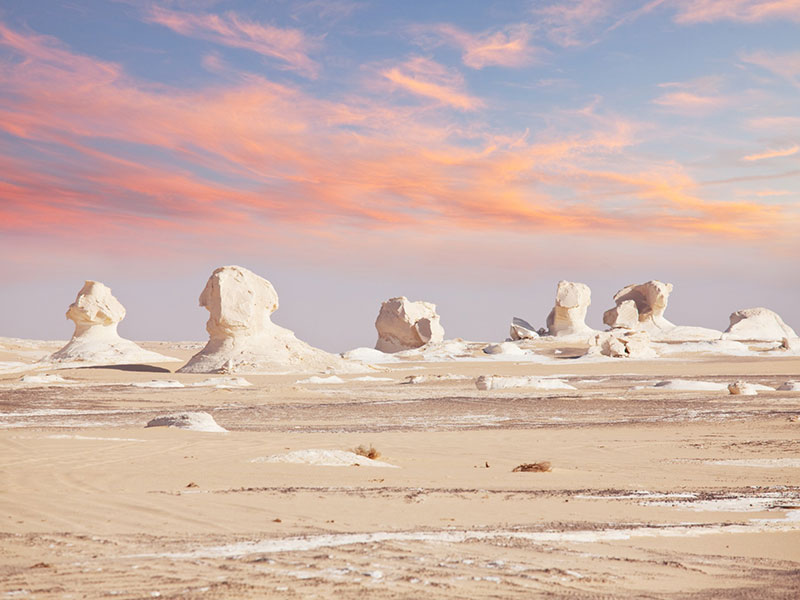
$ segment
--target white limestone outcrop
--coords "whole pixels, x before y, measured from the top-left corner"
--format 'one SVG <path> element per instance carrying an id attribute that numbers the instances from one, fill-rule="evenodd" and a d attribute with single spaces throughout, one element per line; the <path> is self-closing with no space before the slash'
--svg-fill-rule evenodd
<path id="1" fill-rule="evenodd" d="M 658 355 L 651 345 L 649 336 L 646 332 L 623 329 L 616 329 L 611 331 L 598 333 L 591 339 L 587 355 L 602 355 L 617 358 L 654 358 Z"/>
<path id="2" fill-rule="evenodd" d="M 641 330 L 651 334 L 665 331 L 676 327 L 662 316 L 667 306 L 669 296 L 673 289 L 673 284 L 652 280 L 642 284 L 631 284 L 620 290 L 615 294 L 614 299 L 616 306 L 604 313 L 603 322 L 613 328 L 620 327 L 635 330 Z"/>
<path id="3" fill-rule="evenodd" d="M 347 371 L 360 369 L 341 358 L 311 346 L 295 337 L 294 333 L 273 323 L 270 316 L 278 307 L 278 295 L 270 282 L 245 268 L 237 266 L 225 266 L 214 270 L 199 298 L 199 304 L 210 312 L 206 327 L 210 338 L 205 347 L 191 358 L 179 371 L 186 373 L 237 373 L 293 370 L 298 371 L 320 371 L 333 369 Z"/>
<path id="4" fill-rule="evenodd" d="M 436 311 L 435 304 L 422 301 L 410 301 L 405 297 L 396 297 L 383 302 L 375 323 L 378 334 L 378 338 L 375 348 L 388 354 L 421 347 L 429 343 L 438 343 L 444 340 L 444 330 L 440 323 L 440 318 Z"/>
<path id="5" fill-rule="evenodd" d="M 71 339 L 66 345 L 42 361 L 49 363 L 85 363 L 97 365 L 128 364 L 148 362 L 169 362 L 177 359 L 146 350 L 129 340 L 120 337 L 117 331 L 118 325 L 126 315 L 125 309 L 107 286 L 99 282 L 88 280 L 84 285 L 67 311 L 66 318 L 75 322 L 75 330 Z"/>
<path id="6" fill-rule="evenodd" d="M 513 317 L 511 326 L 510 327 L 510 339 L 513 341 L 517 341 L 525 339 L 535 339 L 539 337 L 539 335 L 532 325 L 523 319 L 517 317 Z"/>
<path id="7" fill-rule="evenodd" d="M 730 324 L 723 334 L 724 339 L 738 340 L 771 341 L 781 341 L 785 338 L 790 339 L 798 337 L 793 329 L 786 324 L 777 313 L 765 307 L 754 308 L 739 310 L 730 315 Z"/>
<path id="8" fill-rule="evenodd" d="M 591 302 L 591 292 L 589 287 L 582 283 L 570 282 L 562 280 L 558 284 L 555 305 L 549 314 L 546 323 L 548 334 L 552 336 L 560 336 L 589 335 L 595 332 L 584 323 L 587 310 Z"/>
<path id="9" fill-rule="evenodd" d="M 185 412 L 165 415 L 161 415 L 151 420 L 146 424 L 145 428 L 162 427 L 170 427 L 204 432 L 223 433 L 228 431 L 216 423 L 213 417 L 208 412 Z"/>
<path id="10" fill-rule="evenodd" d="M 602 321 L 612 329 L 624 329 L 647 332 L 653 341 L 703 341 L 719 339 L 723 332 L 717 330 L 691 326 L 676 326 L 664 317 L 670 295 L 673 289 L 673 284 L 652 280 L 641 284 L 631 284 L 620 290 L 614 296 L 615 306 L 604 313 Z"/>

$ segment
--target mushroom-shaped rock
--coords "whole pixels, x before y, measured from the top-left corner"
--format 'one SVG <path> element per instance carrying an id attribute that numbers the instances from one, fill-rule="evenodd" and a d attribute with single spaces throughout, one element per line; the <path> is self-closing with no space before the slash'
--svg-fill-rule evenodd
<path id="1" fill-rule="evenodd" d="M 392 353 L 421 347 L 426 344 L 442 342 L 444 338 L 444 330 L 440 323 L 435 304 L 422 301 L 410 301 L 405 297 L 396 297 L 383 302 L 375 323 L 378 334 L 376 349 L 386 353 Z"/>
<path id="2" fill-rule="evenodd" d="M 199 304 L 210 312 L 206 327 L 209 334 L 209 340 L 205 347 L 188 361 L 179 371 L 187 373 L 237 373 L 292 369 L 300 371 L 319 371 L 328 369 L 349 370 L 358 369 L 339 357 L 313 347 L 297 339 L 292 331 L 272 323 L 270 316 L 278 307 L 278 296 L 271 283 L 247 269 L 237 266 L 225 266 L 214 270 L 199 298 Z"/>
<path id="3" fill-rule="evenodd" d="M 515 316 L 510 327 L 510 340 L 517 341 L 524 339 L 530 339 L 539 338 L 538 334 L 532 325 L 526 321 Z"/>
<path id="4" fill-rule="evenodd" d="M 759 307 L 736 311 L 730 315 L 730 324 L 723 334 L 723 339 L 740 340 L 773 341 L 781 341 L 785 338 L 790 339 L 798 337 L 793 329 L 784 323 L 778 314 L 766 308 Z"/>
<path id="5" fill-rule="evenodd" d="M 60 363 L 79 362 L 94 364 L 125 364 L 145 362 L 165 362 L 178 360 L 177 359 L 146 350 L 129 340 L 120 337 L 117 331 L 118 324 L 125 316 L 126 312 L 123 306 L 113 295 L 109 287 L 97 281 L 86 281 L 75 300 L 67 309 L 66 318 L 75 322 L 75 330 L 71 339 L 65 346 L 43 361 Z"/>
<path id="6" fill-rule="evenodd" d="M 620 290 L 615 294 L 614 299 L 616 306 L 604 313 L 603 322 L 613 328 L 618 327 L 645 331 L 652 335 L 672 329 L 676 326 L 663 317 L 673 285 L 659 281 L 652 280 L 642 284 L 632 284 Z"/>
<path id="7" fill-rule="evenodd" d="M 650 339 L 648 333 L 641 331 L 634 331 L 623 329 L 619 329 L 606 332 L 600 332 L 591 339 L 587 355 L 602 355 L 617 358 L 655 358 L 657 354 L 650 344 Z"/>
<path id="8" fill-rule="evenodd" d="M 587 310 L 591 302 L 591 292 L 589 287 L 582 283 L 569 282 L 561 280 L 558 284 L 555 305 L 548 316 L 546 323 L 548 334 L 554 336 L 587 335 L 595 332 L 584 323 Z"/>

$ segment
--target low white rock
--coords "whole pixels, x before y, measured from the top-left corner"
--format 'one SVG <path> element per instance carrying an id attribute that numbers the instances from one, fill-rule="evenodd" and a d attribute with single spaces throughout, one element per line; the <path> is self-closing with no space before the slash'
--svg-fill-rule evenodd
<path id="1" fill-rule="evenodd" d="M 189 384 L 193 387 L 213 387 L 219 389 L 239 388 L 252 386 L 253 384 L 247 380 L 241 377 L 213 377 Z"/>
<path id="2" fill-rule="evenodd" d="M 742 381 L 737 381 L 729 384 L 728 387 L 729 393 L 733 395 L 756 395 L 758 391 L 755 386 L 749 383 Z"/>
<path id="3" fill-rule="evenodd" d="M 134 387 L 145 388 L 181 388 L 186 387 L 181 382 L 174 380 L 152 380 L 148 382 L 135 382 L 130 385 Z"/>
<path id="4" fill-rule="evenodd" d="M 777 313 L 766 308 L 759 307 L 739 310 L 730 315 L 730 324 L 723 334 L 724 339 L 738 340 L 769 341 L 781 341 L 785 338 L 789 339 L 798 337 L 793 329 L 786 324 Z"/>
<path id="5" fill-rule="evenodd" d="M 157 427 L 172 427 L 203 432 L 227 432 L 227 430 L 217 424 L 213 417 L 209 413 L 203 412 L 184 412 L 158 416 L 147 423 L 146 428 Z"/>
<path id="6" fill-rule="evenodd" d="M 309 377 L 305 379 L 299 380 L 294 383 L 298 384 L 342 384 L 346 382 L 338 376 L 332 375 L 327 377 L 313 376 Z"/>
<path id="7" fill-rule="evenodd" d="M 306 449 L 254 459 L 250 462 L 279 463 L 302 464 L 318 466 L 328 466 L 341 467 L 358 465 L 364 467 L 398 468 L 394 465 L 362 456 L 349 451 L 316 449 Z"/>
<path id="8" fill-rule="evenodd" d="M 693 380 L 685 380 L 677 379 L 675 380 L 667 380 L 656 383 L 653 387 L 663 390 L 678 391 L 728 391 L 727 384 L 709 381 Z"/>
<path id="9" fill-rule="evenodd" d="M 69 384 L 74 382 L 66 379 L 59 375 L 55 374 L 29 374 L 24 376 L 20 380 L 20 382 L 31 385 L 40 385 L 44 386 Z"/>
<path id="10" fill-rule="evenodd" d="M 514 388 L 527 388 L 541 390 L 575 390 L 576 388 L 562 380 L 551 378 L 543 378 L 531 376 L 506 377 L 502 376 L 490 376 L 482 375 L 476 379 L 475 384 L 478 390 L 488 390 Z"/>
<path id="11" fill-rule="evenodd" d="M 511 340 L 516 341 L 526 339 L 534 339 L 539 337 L 539 335 L 531 324 L 521 318 L 513 317 L 511 326 L 510 327 L 510 336 Z"/>
<path id="12" fill-rule="evenodd" d="M 800 392 L 800 381 L 787 381 L 777 388 L 778 391 Z"/>
<path id="13" fill-rule="evenodd" d="M 489 355 L 525 355 L 526 351 L 522 349 L 517 345 L 512 342 L 503 342 L 495 344 L 490 344 L 483 348 L 482 352 Z"/>
<path id="14" fill-rule="evenodd" d="M 648 334 L 643 331 L 639 331 L 624 329 L 618 329 L 607 332 L 601 332 L 595 335 L 590 341 L 590 345 L 587 355 L 602 355 L 617 358 L 637 358 L 644 359 L 658 357 L 656 351 L 652 348 Z"/>

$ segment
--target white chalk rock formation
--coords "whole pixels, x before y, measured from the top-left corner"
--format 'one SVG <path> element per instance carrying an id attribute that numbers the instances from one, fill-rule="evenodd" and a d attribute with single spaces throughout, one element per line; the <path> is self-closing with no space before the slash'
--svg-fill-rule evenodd
<path id="1" fill-rule="evenodd" d="M 442 342 L 444 338 L 444 330 L 440 323 L 435 304 L 422 301 L 411 302 L 405 297 L 396 297 L 383 302 L 375 323 L 378 334 L 376 349 L 386 353 L 393 353 L 421 347 L 429 343 L 435 343 Z"/>
<path id="2" fill-rule="evenodd" d="M 214 270 L 199 298 L 199 304 L 211 313 L 206 325 L 210 338 L 205 347 L 188 361 L 179 371 L 186 373 L 238 373 L 294 370 L 299 371 L 320 371 L 328 369 L 347 370 L 360 370 L 340 357 L 315 348 L 297 339 L 293 332 L 272 323 L 270 316 L 278 307 L 278 296 L 272 284 L 247 269 L 237 266 L 225 266 Z"/>
<path id="3" fill-rule="evenodd" d="M 649 336 L 646 332 L 623 329 L 618 329 L 610 331 L 597 333 L 591 340 L 587 355 L 602 355 L 617 358 L 654 358 L 658 355 L 651 346 Z"/>
<path id="4" fill-rule="evenodd" d="M 213 417 L 208 412 L 186 412 L 159 416 L 151 420 L 146 424 L 146 428 L 159 427 L 172 427 L 196 431 L 221 433 L 228 431 L 226 429 L 217 424 Z"/>
<path id="5" fill-rule="evenodd" d="M 663 316 L 667 306 L 669 296 L 673 289 L 673 284 L 652 280 L 645 283 L 629 285 L 617 292 L 614 297 L 616 306 L 604 313 L 603 322 L 614 330 L 620 328 L 647 332 L 653 341 L 703 341 L 719 339 L 722 331 L 700 327 L 674 325 Z"/>
<path id="6" fill-rule="evenodd" d="M 513 341 L 517 341 L 525 339 L 534 339 L 539 337 L 538 334 L 530 323 L 518 317 L 513 317 L 510 329 L 510 339 Z"/>
<path id="7" fill-rule="evenodd" d="M 786 381 L 777 388 L 778 391 L 800 392 L 800 381 Z"/>
<path id="8" fill-rule="evenodd" d="M 66 317 L 75 323 L 75 330 L 71 340 L 62 348 L 43 360 L 43 362 L 60 363 L 68 363 L 75 362 L 102 365 L 176 361 L 177 359 L 146 350 L 129 340 L 120 337 L 117 331 L 118 324 L 125 316 L 126 312 L 123 306 L 112 294 L 110 288 L 99 282 L 87 280 L 74 301 L 67 310 Z"/>
<path id="9" fill-rule="evenodd" d="M 797 338 L 796 334 L 781 318 L 778 314 L 766 308 L 759 307 L 736 311 L 730 315 L 730 324 L 723 334 L 723 339 L 766 341 L 780 341 L 784 338 Z"/>
<path id="10" fill-rule="evenodd" d="M 587 310 L 591 302 L 591 290 L 586 284 L 564 281 L 558 283 L 555 305 L 547 317 L 546 324 L 549 336 L 589 335 L 595 332 L 584 323 Z"/>
<path id="11" fill-rule="evenodd" d="M 614 299 L 616 306 L 604 313 L 603 322 L 611 327 L 616 328 L 621 327 L 629 329 L 645 331 L 650 334 L 666 331 L 676 326 L 663 317 L 668 302 L 668 298 L 673 288 L 673 284 L 652 280 L 642 284 L 632 284 L 620 290 L 615 294 Z"/>

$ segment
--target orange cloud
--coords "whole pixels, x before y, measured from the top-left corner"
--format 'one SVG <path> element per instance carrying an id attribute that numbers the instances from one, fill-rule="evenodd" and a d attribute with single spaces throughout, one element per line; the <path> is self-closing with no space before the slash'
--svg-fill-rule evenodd
<path id="1" fill-rule="evenodd" d="M 222 45 L 249 50 L 285 63 L 287 67 L 309 77 L 316 77 L 320 66 L 307 55 L 318 46 L 318 42 L 310 39 L 299 29 L 284 29 L 269 24 L 252 22 L 231 11 L 222 15 L 189 13 L 172 10 L 153 4 L 145 13 L 145 21 L 162 25 L 182 35 L 201 39 Z"/>
<path id="2" fill-rule="evenodd" d="M 674 0 L 678 10 L 675 16 L 675 22 L 683 24 L 691 24 L 724 20 L 744 22 L 750 23 L 774 19 L 784 19 L 800 23 L 800 0 Z"/>
<path id="3" fill-rule="evenodd" d="M 530 42 L 530 27 L 523 25 L 512 26 L 500 31 L 488 31 L 476 34 L 470 33 L 450 24 L 442 24 L 433 26 L 417 27 L 413 29 L 417 32 L 424 33 L 431 33 L 458 48 L 462 50 L 462 60 L 465 65 L 475 69 L 481 69 L 487 66 L 498 66 L 514 68 L 526 66 L 536 61 L 537 55 L 543 53 L 542 49 L 532 46 Z"/>
<path id="4" fill-rule="evenodd" d="M 459 76 L 426 59 L 413 59 L 393 69 L 413 82 L 433 85 L 411 93 L 437 100 L 437 108 L 392 104 L 392 97 L 371 97 L 368 90 L 336 102 L 317 98 L 296 87 L 276 84 L 254 75 L 242 75 L 223 86 L 189 90 L 134 79 L 116 65 L 74 54 L 51 38 L 15 32 L 0 23 L 0 44 L 20 59 L 0 62 L 0 189 L 7 204 L 0 230 L 65 235 L 78 229 L 86 240 L 96 235 L 136 236 L 136 240 L 162 239 L 170 233 L 208 235 L 238 243 L 257 240 L 273 229 L 330 236 L 372 229 L 418 231 L 587 232 L 635 237 L 652 232 L 685 235 L 708 233 L 752 238 L 796 230 L 798 217 L 777 206 L 717 201 L 700 196 L 697 185 L 677 168 L 664 174 L 642 164 L 630 148 L 636 144 L 637 126 L 625 119 L 595 115 L 592 108 L 563 115 L 561 126 L 540 134 L 497 134 L 476 118 L 465 123 L 461 111 L 476 107 L 478 101 L 464 94 Z"/>
<path id="5" fill-rule="evenodd" d="M 398 87 L 413 94 L 433 99 L 450 106 L 463 110 L 471 111 L 484 106 L 483 102 L 465 92 L 463 77 L 456 72 L 428 59 L 420 57 L 415 57 L 402 64 L 382 71 L 382 75 Z"/>
<path id="6" fill-rule="evenodd" d="M 784 149 L 767 151 L 760 153 L 752 154 L 742 157 L 743 160 L 748 161 L 755 161 L 790 156 L 796 154 L 800 151 L 800 146 L 795 145 Z"/>

